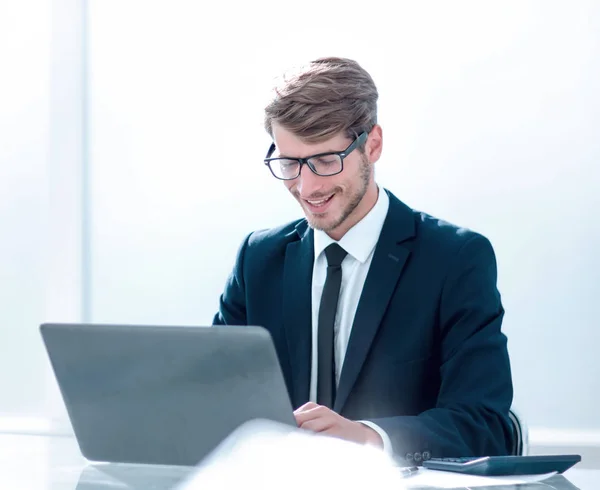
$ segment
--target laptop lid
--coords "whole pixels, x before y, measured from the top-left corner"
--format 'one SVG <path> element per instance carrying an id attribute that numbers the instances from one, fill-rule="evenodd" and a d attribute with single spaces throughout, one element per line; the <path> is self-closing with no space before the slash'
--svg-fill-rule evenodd
<path id="1" fill-rule="evenodd" d="M 256 419 L 266 419 L 295 426 L 293 411 L 272 340 L 268 331 L 260 327 L 195 327 L 77 324 L 42 324 L 40 330 L 82 454 L 90 461 L 194 466 L 242 423 Z"/>

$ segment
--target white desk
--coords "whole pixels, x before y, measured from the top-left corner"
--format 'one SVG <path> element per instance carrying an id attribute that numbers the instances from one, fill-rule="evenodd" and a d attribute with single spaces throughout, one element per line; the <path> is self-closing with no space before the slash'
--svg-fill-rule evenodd
<path id="1" fill-rule="evenodd" d="M 125 465 L 90 465 L 81 457 L 75 439 L 68 437 L 52 437 L 0 434 L 0 488 L 9 490 L 110 490 L 114 489 L 127 490 L 164 490 L 172 488 L 189 474 L 190 469 L 177 467 L 149 467 Z M 565 490 L 595 490 L 600 488 L 600 470 L 583 470 L 574 468 L 565 473 L 565 476 L 558 476 L 544 482 L 529 485 L 496 487 L 493 489 L 507 489 L 524 490 L 529 489 L 544 490 L 548 489 Z M 251 482 L 244 482 L 245 488 L 254 488 Z"/>

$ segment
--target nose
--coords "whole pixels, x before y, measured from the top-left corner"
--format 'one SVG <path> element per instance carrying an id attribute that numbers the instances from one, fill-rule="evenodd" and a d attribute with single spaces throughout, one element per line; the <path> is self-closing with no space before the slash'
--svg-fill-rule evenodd
<path id="1" fill-rule="evenodd" d="M 307 165 L 303 165 L 298 179 L 297 185 L 297 189 L 300 195 L 304 198 L 308 198 L 314 194 L 319 192 L 323 185 L 323 181 L 324 177 L 316 175 Z"/>

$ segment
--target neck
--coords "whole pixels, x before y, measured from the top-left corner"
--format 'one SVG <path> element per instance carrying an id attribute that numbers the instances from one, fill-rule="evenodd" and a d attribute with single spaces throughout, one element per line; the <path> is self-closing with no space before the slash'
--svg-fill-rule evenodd
<path id="1" fill-rule="evenodd" d="M 372 180 L 369 185 L 367 191 L 356 208 L 354 210 L 347 218 L 347 219 L 336 228 L 326 233 L 334 240 L 339 241 L 348 231 L 365 217 L 373 208 L 377 202 L 378 198 L 378 187 L 374 180 Z"/>

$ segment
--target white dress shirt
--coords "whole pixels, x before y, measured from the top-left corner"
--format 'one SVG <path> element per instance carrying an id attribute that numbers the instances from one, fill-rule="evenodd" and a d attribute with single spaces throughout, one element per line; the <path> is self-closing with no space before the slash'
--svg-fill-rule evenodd
<path id="1" fill-rule="evenodd" d="M 367 215 L 344 235 L 338 243 L 348 254 L 342 262 L 342 280 L 334 327 L 335 382 L 339 383 L 340 376 L 356 310 L 373 256 L 389 207 L 389 198 L 385 190 L 378 188 L 378 201 Z M 318 347 L 318 316 L 321 297 L 326 277 L 327 260 L 323 252 L 326 247 L 335 241 L 323 231 L 314 230 L 314 259 L 312 286 L 312 359 L 310 389 L 310 400 L 316 402 L 317 389 Z M 385 453 L 391 454 L 392 450 L 390 438 L 378 425 L 368 421 L 359 421 L 377 432 L 383 440 Z"/>

